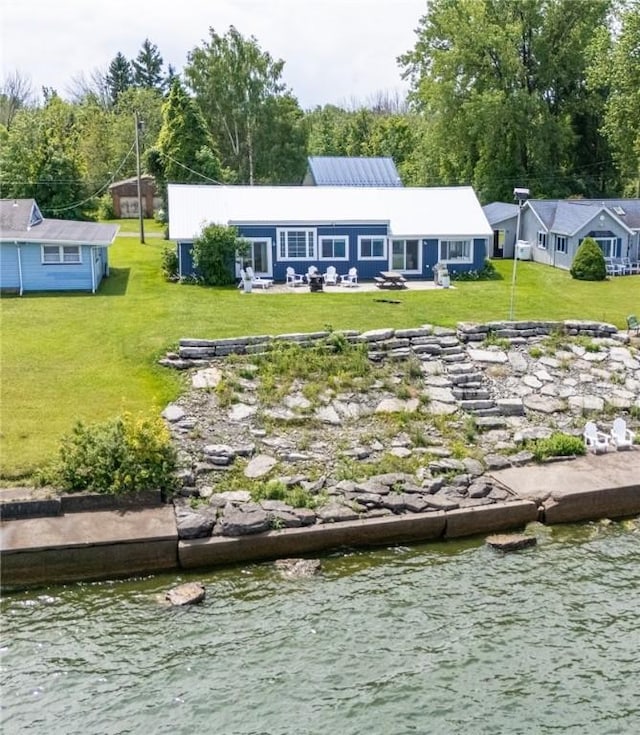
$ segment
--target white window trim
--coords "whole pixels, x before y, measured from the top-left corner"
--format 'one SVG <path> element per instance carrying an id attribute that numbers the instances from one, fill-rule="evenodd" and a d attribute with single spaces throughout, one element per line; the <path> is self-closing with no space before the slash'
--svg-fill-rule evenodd
<path id="1" fill-rule="evenodd" d="M 289 261 L 313 261 L 317 260 L 318 239 L 317 234 L 317 229 L 313 228 L 297 227 L 290 227 L 286 228 L 276 228 L 276 243 L 278 259 L 280 262 Z M 307 256 L 303 257 L 291 257 L 288 253 L 289 247 L 287 238 L 286 247 L 287 254 L 282 256 L 280 249 L 280 244 L 281 234 L 286 234 L 292 232 L 306 232 L 306 246 Z M 310 256 L 308 255 L 309 249 L 309 234 L 313 234 L 314 254 Z"/>
<path id="2" fill-rule="evenodd" d="M 318 260 L 327 261 L 349 261 L 349 236 L 345 234 L 336 234 L 334 235 L 320 235 L 318 238 Z M 335 256 L 327 257 L 323 257 L 322 252 L 322 245 L 325 240 L 335 240 L 337 239 L 341 239 L 345 240 L 345 257 L 339 257 Z"/>
<path id="3" fill-rule="evenodd" d="M 399 236 L 390 238 L 390 245 L 388 255 L 388 262 L 390 269 L 397 270 L 402 273 L 413 274 L 422 274 L 422 256 L 423 246 L 422 248 L 423 239 L 418 237 L 406 237 Z M 418 245 L 417 260 L 418 258 L 418 265 L 417 269 L 394 269 L 393 264 L 393 242 L 397 241 L 401 241 L 405 243 L 405 261 L 406 259 L 406 242 L 409 240 L 416 241 Z"/>
<path id="4" fill-rule="evenodd" d="M 568 236 L 556 235 L 555 238 L 555 246 L 556 252 L 563 254 L 567 254 L 568 250 Z M 559 241 L 563 241 L 563 249 L 559 249 Z"/>
<path id="5" fill-rule="evenodd" d="M 387 248 L 388 240 L 386 236 L 382 235 L 360 235 L 358 238 L 358 260 L 367 261 L 386 261 L 388 257 L 387 252 Z M 363 256 L 362 251 L 362 240 L 382 240 L 383 244 L 383 256 Z"/>
<path id="6" fill-rule="evenodd" d="M 46 266 L 63 265 L 69 266 L 82 264 L 82 249 L 80 245 L 64 245 L 42 244 L 41 247 L 41 264 Z M 64 248 L 77 248 L 78 257 L 77 260 L 71 261 L 64 261 Z M 58 261 L 49 261 L 44 259 L 45 248 L 58 248 Z"/>
<path id="7" fill-rule="evenodd" d="M 593 238 L 601 249 L 603 251 L 604 257 L 615 257 L 614 254 L 617 248 L 617 237 L 597 237 Z M 608 246 L 606 254 L 602 248 L 601 243 L 605 243 L 606 242 Z"/>
<path id="8" fill-rule="evenodd" d="M 538 230 L 537 235 L 536 245 L 539 249 L 543 250 L 547 250 L 548 233 L 542 230 Z M 543 243 L 544 240 L 544 245 Z"/>
<path id="9" fill-rule="evenodd" d="M 268 271 L 259 271 L 254 268 L 255 275 L 264 275 L 271 276 L 273 272 L 272 256 L 273 242 L 271 237 L 266 236 L 264 237 L 243 237 L 242 239 L 252 244 L 256 242 L 267 242 L 267 259 Z M 239 275 L 239 268 L 242 264 L 242 259 L 238 256 L 235 258 L 240 265 L 237 270 Z"/>
<path id="10" fill-rule="evenodd" d="M 472 264 L 474 257 L 474 242 L 473 238 L 463 237 L 449 237 L 447 238 L 443 238 L 439 240 L 438 247 L 439 262 L 454 264 Z M 466 258 L 456 258 L 450 259 L 443 257 L 442 248 L 444 242 L 448 243 L 451 242 L 465 242 L 469 244 L 469 256 Z"/>

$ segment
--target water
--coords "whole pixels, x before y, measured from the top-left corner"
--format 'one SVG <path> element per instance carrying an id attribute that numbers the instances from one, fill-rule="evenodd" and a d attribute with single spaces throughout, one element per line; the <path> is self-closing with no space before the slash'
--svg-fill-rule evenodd
<path id="1" fill-rule="evenodd" d="M 477 539 L 324 557 L 321 577 L 287 582 L 267 563 L 203 573 L 55 587 L 7 595 L 2 602 L 2 732 L 56 735 L 123 733 L 319 734 L 506 733 L 635 733 L 640 729 L 640 524 L 636 522 L 538 529 L 539 545 L 533 549 L 501 556 Z M 204 604 L 186 609 L 159 606 L 157 596 L 177 582 L 201 579 L 208 588 Z"/>

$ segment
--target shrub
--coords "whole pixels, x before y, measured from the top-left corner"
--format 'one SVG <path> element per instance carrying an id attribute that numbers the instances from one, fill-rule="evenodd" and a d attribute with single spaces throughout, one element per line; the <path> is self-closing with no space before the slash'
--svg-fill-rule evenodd
<path id="1" fill-rule="evenodd" d="M 105 194 L 99 198 L 97 213 L 99 220 L 108 220 L 115 219 L 115 213 L 113 205 L 113 200 L 111 194 Z"/>
<path id="2" fill-rule="evenodd" d="M 194 240 L 193 249 L 193 262 L 195 268 L 205 285 L 223 286 L 235 283 L 234 263 L 237 256 L 242 257 L 247 253 L 248 243 L 238 238 L 237 228 L 212 224 L 208 224 L 203 230 L 200 236 Z"/>
<path id="3" fill-rule="evenodd" d="M 461 281 L 497 280 L 502 278 L 489 259 L 485 259 L 484 263 L 481 269 L 477 270 L 460 271 L 450 270 L 452 280 Z"/>
<path id="4" fill-rule="evenodd" d="M 528 448 L 533 452 L 535 460 L 540 462 L 549 457 L 583 455 L 587 452 L 582 438 L 569 435 L 560 432 L 556 432 L 547 438 L 533 441 Z"/>
<path id="5" fill-rule="evenodd" d="M 178 277 L 179 261 L 177 253 L 175 248 L 165 247 L 162 253 L 161 262 L 161 266 L 162 272 L 166 280 L 176 280 Z"/>
<path id="6" fill-rule="evenodd" d="M 606 268 L 604 258 L 602 251 L 593 238 L 587 237 L 583 241 L 579 247 L 574 258 L 570 271 L 573 278 L 577 280 L 600 281 L 606 279 Z"/>
<path id="7" fill-rule="evenodd" d="M 62 439 L 57 463 L 40 474 L 40 483 L 52 485 L 66 492 L 82 491 L 119 494 L 159 489 L 166 491 L 173 489 L 175 480 L 176 454 L 170 440 L 169 432 L 160 418 L 137 418 L 126 415 L 100 424 L 86 425 L 78 421 L 71 433 Z"/>

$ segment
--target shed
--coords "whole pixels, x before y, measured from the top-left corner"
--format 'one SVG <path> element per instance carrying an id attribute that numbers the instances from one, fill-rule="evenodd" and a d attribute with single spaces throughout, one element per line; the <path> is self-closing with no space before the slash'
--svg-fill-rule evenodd
<path id="1" fill-rule="evenodd" d="M 137 176 L 111 183 L 109 188 L 112 198 L 114 214 L 116 218 L 134 218 L 139 217 L 137 182 Z M 140 177 L 143 217 L 148 218 L 153 217 L 155 212 L 161 208 L 162 202 L 157 190 L 155 178 L 147 173 Z"/>

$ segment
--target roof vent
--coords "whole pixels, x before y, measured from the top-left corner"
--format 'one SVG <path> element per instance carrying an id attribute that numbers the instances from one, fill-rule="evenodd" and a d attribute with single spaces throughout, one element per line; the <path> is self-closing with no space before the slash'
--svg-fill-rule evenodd
<path id="1" fill-rule="evenodd" d="M 620 216 L 624 216 L 626 214 L 624 209 L 620 206 L 615 206 L 614 205 L 613 210 L 616 214 Z"/>

